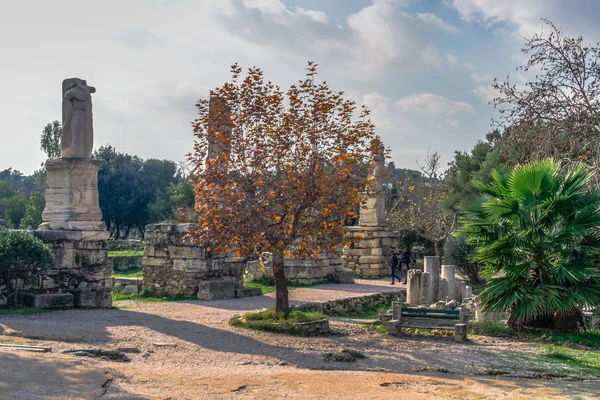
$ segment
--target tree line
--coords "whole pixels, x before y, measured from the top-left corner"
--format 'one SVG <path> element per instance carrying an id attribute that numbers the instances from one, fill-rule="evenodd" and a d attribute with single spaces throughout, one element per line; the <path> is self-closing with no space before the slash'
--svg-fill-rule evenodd
<path id="1" fill-rule="evenodd" d="M 111 144 L 101 147 L 94 152 L 93 158 L 102 160 L 103 164 L 98 174 L 99 201 L 104 220 L 113 238 L 127 238 L 134 230 L 143 237 L 145 224 L 176 220 L 176 215 L 183 216 L 191 214 L 188 210 L 194 210 L 194 198 L 193 187 L 184 165 L 168 160 L 150 159 L 144 160 L 140 157 L 119 152 Z M 42 213 L 45 206 L 46 173 L 44 165 L 29 176 L 11 168 L 0 171 L 0 218 L 7 227 L 15 229 L 36 229 L 42 221 Z M 59 121 L 53 121 L 44 127 L 41 137 L 41 148 L 50 159 L 60 156 L 59 142 L 62 129 Z"/>

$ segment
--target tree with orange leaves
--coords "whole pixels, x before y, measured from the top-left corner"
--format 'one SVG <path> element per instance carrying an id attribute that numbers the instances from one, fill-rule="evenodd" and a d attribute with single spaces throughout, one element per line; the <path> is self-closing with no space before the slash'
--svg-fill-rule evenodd
<path id="1" fill-rule="evenodd" d="M 199 114 L 193 125 L 195 137 L 194 152 L 188 156 L 193 165 L 198 223 L 190 236 L 198 244 L 211 243 L 212 251 L 220 253 L 235 253 L 240 256 L 268 252 L 273 253 L 273 270 L 276 288 L 276 312 L 287 316 L 289 309 L 288 292 L 283 264 L 284 256 L 307 257 L 335 249 L 343 240 L 345 219 L 362 200 L 361 193 L 368 184 L 367 167 L 371 147 L 380 145 L 369 117 L 369 111 L 363 106 L 355 120 L 356 102 L 343 99 L 343 92 L 333 92 L 326 82 L 316 82 L 317 64 L 309 62 L 305 79 L 284 92 L 270 81 L 266 82 L 260 68 L 250 68 L 246 77 L 241 77 L 242 69 L 236 64 L 232 66 L 232 80 L 211 91 L 209 99 L 200 100 L 197 104 Z"/>

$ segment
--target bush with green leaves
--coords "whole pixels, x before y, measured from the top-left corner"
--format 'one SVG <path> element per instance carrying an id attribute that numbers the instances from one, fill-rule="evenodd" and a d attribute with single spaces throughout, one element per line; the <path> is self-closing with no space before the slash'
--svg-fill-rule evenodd
<path id="1" fill-rule="evenodd" d="M 509 326 L 520 330 L 524 325 L 553 326 L 563 331 L 573 330 L 582 326 L 581 308 L 600 306 L 600 271 L 595 264 L 600 254 L 600 192 L 589 185 L 592 175 L 588 168 L 581 164 L 562 166 L 557 162 L 549 159 L 519 166 L 513 169 L 498 169 L 493 171 L 491 183 L 473 182 L 480 194 L 462 204 L 462 228 L 456 235 L 467 237 L 467 243 L 478 246 L 473 259 L 484 267 L 488 285 L 481 294 L 482 308 L 493 311 L 509 311 Z"/>
<path id="2" fill-rule="evenodd" d="M 21 278 L 31 272 L 38 270 L 49 269 L 54 266 L 54 256 L 51 250 L 41 240 L 21 231 L 7 230 L 0 230 L 0 275 L 6 280 L 11 280 L 17 278 Z"/>
<path id="3" fill-rule="evenodd" d="M 478 284 L 482 284 L 481 271 L 481 267 L 479 263 L 475 262 L 472 257 L 476 247 L 467 243 L 465 237 L 449 237 L 444 246 L 444 255 L 446 259 L 446 263 L 450 265 L 455 265 L 458 272 L 461 276 L 465 278 L 471 283 Z"/>

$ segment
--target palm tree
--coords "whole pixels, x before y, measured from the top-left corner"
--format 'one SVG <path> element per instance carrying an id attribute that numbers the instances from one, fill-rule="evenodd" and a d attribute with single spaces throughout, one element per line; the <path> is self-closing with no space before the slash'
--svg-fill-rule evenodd
<path id="1" fill-rule="evenodd" d="M 508 325 L 519 330 L 526 324 L 553 324 L 556 328 L 565 331 L 583 327 L 581 309 L 587 306 L 600 306 L 600 273 L 596 264 L 600 250 L 600 191 L 591 188 L 588 184 L 592 176 L 587 167 L 581 164 L 564 167 L 555 161 L 548 159 L 516 167 L 512 170 L 500 169 L 493 171 L 491 184 L 472 182 L 480 193 L 464 202 L 461 207 L 464 214 L 458 236 L 466 236 L 468 243 L 478 246 L 473 258 L 484 266 L 489 283 L 481 295 L 483 310 L 510 312 Z"/>

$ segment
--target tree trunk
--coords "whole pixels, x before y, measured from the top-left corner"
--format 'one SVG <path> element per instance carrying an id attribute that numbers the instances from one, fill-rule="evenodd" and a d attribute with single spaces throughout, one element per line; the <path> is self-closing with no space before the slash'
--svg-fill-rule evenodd
<path id="1" fill-rule="evenodd" d="M 441 255 L 440 241 L 439 240 L 435 240 L 437 241 L 434 241 L 434 245 L 435 255 L 437 257 L 441 257 L 442 253 Z"/>
<path id="2" fill-rule="evenodd" d="M 129 225 L 126 229 L 126 230 L 123 236 L 123 239 L 128 239 L 131 228 Z"/>
<path id="3" fill-rule="evenodd" d="M 576 308 L 569 312 L 558 312 L 554 313 L 553 320 L 554 324 L 554 328 L 562 332 L 567 332 L 574 331 L 580 329 L 584 329 L 585 331 L 585 326 L 582 313 L 580 310 Z"/>
<path id="4" fill-rule="evenodd" d="M 283 314 L 287 318 L 289 311 L 289 303 L 287 283 L 285 275 L 284 264 L 283 249 L 274 249 L 273 254 L 273 273 L 275 281 L 276 291 L 276 314 L 280 315 Z"/>

